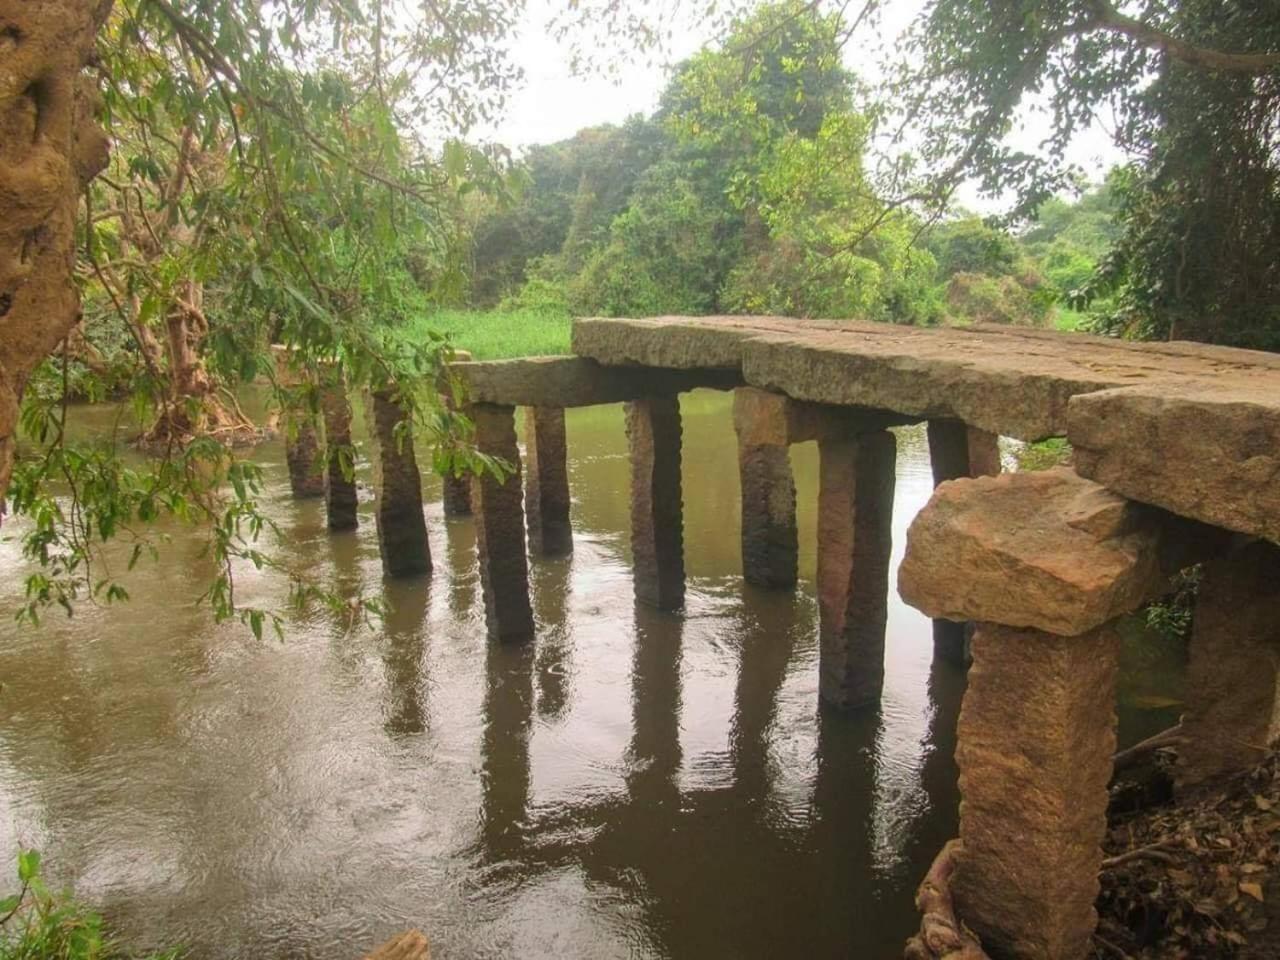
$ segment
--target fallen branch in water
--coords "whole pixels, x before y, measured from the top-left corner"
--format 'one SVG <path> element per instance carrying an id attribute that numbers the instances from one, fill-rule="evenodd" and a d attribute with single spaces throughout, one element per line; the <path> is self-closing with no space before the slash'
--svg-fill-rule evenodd
<path id="1" fill-rule="evenodd" d="M 1160 841 L 1104 859 L 1101 865 L 1102 870 L 1111 869 L 1133 860 L 1144 859 L 1156 860 L 1174 866 L 1179 865 L 1180 860 L 1168 851 L 1181 849 L 1180 845 L 1171 841 Z"/>
<path id="2" fill-rule="evenodd" d="M 957 839 L 947 843 L 936 858 L 917 891 L 916 904 L 922 915 L 920 933 L 907 942 L 904 953 L 905 960 L 989 960 L 979 941 L 956 917 L 950 887 L 961 842 Z"/>

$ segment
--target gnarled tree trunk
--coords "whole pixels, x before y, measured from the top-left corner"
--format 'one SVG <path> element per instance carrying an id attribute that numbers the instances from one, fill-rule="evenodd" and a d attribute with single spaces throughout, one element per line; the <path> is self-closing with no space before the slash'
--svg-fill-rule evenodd
<path id="1" fill-rule="evenodd" d="M 14 467 L 19 404 L 32 372 L 68 335 L 80 316 L 79 295 L 73 279 L 77 209 L 81 190 L 107 163 L 107 140 L 93 119 L 98 92 L 84 71 L 93 58 L 95 39 L 111 8 L 111 0 L 0 0 L 0 499 L 5 495 Z"/>

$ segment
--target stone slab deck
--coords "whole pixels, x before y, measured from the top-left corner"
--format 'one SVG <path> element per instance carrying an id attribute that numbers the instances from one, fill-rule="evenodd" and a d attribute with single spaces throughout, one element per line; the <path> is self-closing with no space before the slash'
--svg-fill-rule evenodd
<path id="1" fill-rule="evenodd" d="M 989 432 L 1029 440 L 1065 435 L 1080 452 L 1076 469 L 1124 495 L 1196 520 L 1280 542 L 1280 355 L 1187 343 L 1136 344 L 1092 336 L 986 325 L 957 328 L 925 328 L 852 321 L 812 321 L 775 317 L 663 317 L 644 319 L 579 319 L 573 325 L 573 352 L 614 371 L 594 374 L 605 384 L 619 378 L 619 390 L 638 373 L 689 371 L 690 385 L 713 385 L 714 374 L 806 401 L 889 411 L 912 419 L 957 420 Z"/>

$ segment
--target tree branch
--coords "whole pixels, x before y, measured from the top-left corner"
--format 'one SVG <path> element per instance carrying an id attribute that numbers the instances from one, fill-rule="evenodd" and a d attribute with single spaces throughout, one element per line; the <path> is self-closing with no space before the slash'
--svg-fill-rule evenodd
<path id="1" fill-rule="evenodd" d="M 1093 0 L 1090 5 L 1095 17 L 1090 23 L 1091 28 L 1128 36 L 1142 46 L 1159 50 L 1174 59 L 1195 67 L 1252 75 L 1268 73 L 1280 67 L 1280 52 L 1260 53 L 1229 52 L 1196 46 L 1179 39 L 1163 31 L 1121 13 L 1106 0 Z"/>

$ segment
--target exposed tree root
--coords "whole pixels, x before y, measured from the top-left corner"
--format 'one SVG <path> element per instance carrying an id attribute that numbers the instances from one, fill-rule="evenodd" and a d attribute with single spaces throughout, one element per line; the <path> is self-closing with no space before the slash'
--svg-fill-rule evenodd
<path id="1" fill-rule="evenodd" d="M 961 842 L 958 838 L 947 843 L 936 858 L 917 891 L 916 904 L 922 915 L 920 933 L 907 942 L 904 954 L 905 960 L 990 960 L 978 940 L 956 917 L 950 886 Z"/>

